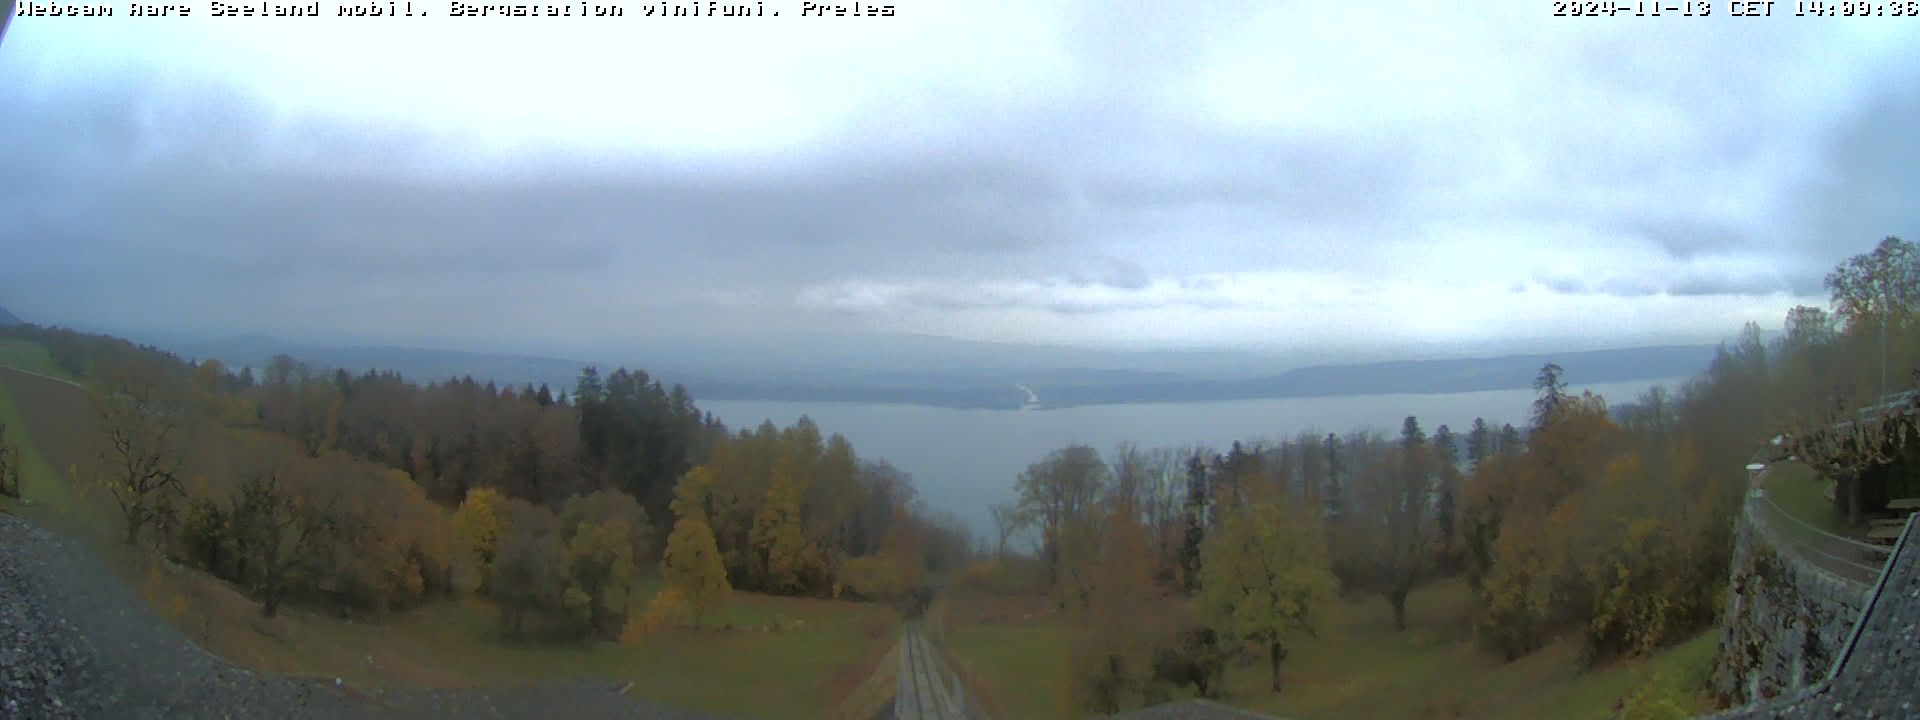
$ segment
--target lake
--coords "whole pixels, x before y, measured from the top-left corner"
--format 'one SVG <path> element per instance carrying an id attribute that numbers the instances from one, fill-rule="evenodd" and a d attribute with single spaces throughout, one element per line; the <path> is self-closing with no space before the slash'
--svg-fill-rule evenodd
<path id="1" fill-rule="evenodd" d="M 1207 403 L 1121 404 L 1027 411 L 954 409 L 913 405 L 747 401 L 703 401 L 698 404 L 735 430 L 769 420 L 784 427 L 806 414 L 826 433 L 846 435 L 862 458 L 883 458 L 912 475 L 921 498 L 932 508 L 953 512 L 983 536 L 992 532 L 988 505 L 1012 499 L 1017 475 L 1050 452 L 1075 442 L 1090 445 L 1106 456 L 1121 441 L 1131 441 L 1144 448 L 1204 445 L 1222 449 L 1234 441 L 1289 438 L 1303 430 L 1344 433 L 1367 426 L 1395 436 L 1407 414 L 1415 415 L 1428 433 L 1444 423 L 1463 435 L 1478 416 L 1497 429 L 1503 422 L 1522 426 L 1529 417 L 1534 390 L 1517 389 L 1445 394 L 1409 394 L 1270 399 Z M 1683 378 L 1572 386 L 1571 392 L 1591 390 L 1607 398 L 1610 404 L 1630 402 L 1656 383 L 1675 389 Z"/>

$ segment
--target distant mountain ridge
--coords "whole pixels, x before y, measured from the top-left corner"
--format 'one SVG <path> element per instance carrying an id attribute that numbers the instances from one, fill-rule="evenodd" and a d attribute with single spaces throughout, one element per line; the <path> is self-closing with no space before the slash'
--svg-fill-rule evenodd
<path id="1" fill-rule="evenodd" d="M 291 343 L 268 336 L 255 334 L 203 342 L 179 343 L 170 350 L 189 357 L 217 359 L 228 366 L 262 368 L 275 356 L 283 354 L 314 366 L 345 369 L 358 375 L 369 370 L 394 371 L 423 383 L 467 376 L 504 385 L 547 384 L 557 389 L 571 389 L 580 371 L 587 363 L 567 359 L 487 354 L 474 352 L 387 346 L 350 346 L 340 347 Z"/>
<path id="2" fill-rule="evenodd" d="M 22 324 L 22 321 L 18 317 L 14 315 L 4 307 L 0 307 L 0 327 L 3 327 Z"/>
<path id="3" fill-rule="evenodd" d="M 1231 358 L 1240 371 L 1228 374 L 1120 367 L 1129 360 L 1148 362 L 1152 357 L 1080 349 L 1058 360 L 1085 366 L 1033 365 L 1035 358 L 1006 357 L 1006 350 L 989 347 L 977 357 L 955 352 L 944 364 L 908 369 L 881 360 L 864 369 L 841 357 L 804 358 L 782 372 L 743 366 L 707 366 L 699 362 L 700 350 L 680 348 L 674 353 L 635 352 L 639 357 L 617 363 L 376 345 L 339 347 L 290 343 L 260 334 L 177 345 L 174 350 L 190 357 L 218 359 L 231 366 L 261 367 L 274 355 L 285 354 L 315 366 L 344 368 L 356 374 L 372 369 L 395 371 L 424 382 L 465 376 L 506 385 L 543 384 L 570 391 L 582 366 L 643 368 L 666 383 L 683 383 L 699 400 L 886 403 L 973 409 L 1017 409 L 1029 398 L 1022 386 L 1032 389 L 1046 408 L 1107 404 L 1195 402 L 1385 394 L 1437 394 L 1527 388 L 1540 367 L 1550 361 L 1562 365 L 1568 382 L 1584 384 L 1656 380 L 1697 374 L 1707 366 L 1717 348 L 1713 345 L 1680 345 L 1480 357 L 1315 365 L 1261 373 L 1249 372 L 1246 358 Z"/>

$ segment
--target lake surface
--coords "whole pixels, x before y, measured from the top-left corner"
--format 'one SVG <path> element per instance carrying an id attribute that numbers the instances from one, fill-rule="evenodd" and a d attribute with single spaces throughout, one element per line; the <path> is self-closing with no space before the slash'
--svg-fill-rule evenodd
<path id="1" fill-rule="evenodd" d="M 1496 429 L 1506 422 L 1521 427 L 1529 417 L 1534 390 L 1519 389 L 1446 394 L 1410 394 L 1250 400 L 1208 403 L 1125 404 L 1028 411 L 954 409 L 914 405 L 748 401 L 703 401 L 698 403 L 735 430 L 769 420 L 784 428 L 806 414 L 826 433 L 846 435 L 862 458 L 883 458 L 912 475 L 921 497 L 932 508 L 954 512 L 983 536 L 991 531 L 988 504 L 1012 500 L 1017 475 L 1050 452 L 1073 443 L 1088 444 L 1107 456 L 1118 443 L 1129 440 L 1144 448 L 1203 445 L 1221 449 L 1236 441 L 1289 438 L 1304 430 L 1342 433 L 1367 426 L 1395 436 L 1405 416 L 1415 415 L 1428 433 L 1444 423 L 1463 435 L 1480 416 Z M 1676 388 L 1682 378 L 1575 386 L 1570 391 L 1592 390 L 1615 404 L 1630 402 L 1656 383 Z"/>

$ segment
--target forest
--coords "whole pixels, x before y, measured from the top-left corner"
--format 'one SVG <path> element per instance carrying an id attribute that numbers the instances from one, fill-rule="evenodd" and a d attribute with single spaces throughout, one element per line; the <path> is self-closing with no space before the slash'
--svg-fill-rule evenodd
<path id="1" fill-rule="evenodd" d="M 272 618 L 287 604 L 368 620 L 455 597 L 479 598 L 494 610 L 499 637 L 516 642 L 614 642 L 669 626 L 701 628 L 736 592 L 891 603 L 909 616 L 925 613 L 937 597 L 1040 596 L 1075 628 L 1062 690 L 1081 711 L 1110 713 L 1189 695 L 1222 698 L 1229 664 L 1264 666 L 1268 693 L 1283 693 L 1289 649 L 1324 627 L 1337 598 L 1377 598 L 1405 632 L 1426 588 L 1442 578 L 1463 579 L 1471 594 L 1467 620 L 1482 651 L 1513 662 L 1557 639 L 1576 638 L 1585 665 L 1656 653 L 1712 626 L 1726 601 L 1731 525 L 1749 480 L 1744 466 L 1776 438 L 1812 459 L 1819 449 L 1796 440 L 1912 383 L 1920 357 L 1920 256 L 1910 243 L 1891 237 L 1828 275 L 1833 309 L 1794 306 L 1773 338 L 1752 322 L 1716 352 L 1705 372 L 1676 388 L 1657 386 L 1624 403 L 1570 389 L 1560 365 L 1538 367 L 1530 416 L 1521 424 L 1405 416 L 1397 429 L 1303 430 L 1277 440 L 1234 441 L 1227 449 L 1066 446 L 1040 459 L 1013 481 L 1014 499 L 992 507 L 993 534 L 978 542 L 966 524 L 917 500 L 911 476 L 802 418 L 791 426 L 728 430 L 685 391 L 639 370 L 584 368 L 573 388 L 502 387 L 465 377 L 419 384 L 390 372 L 316 368 L 282 355 L 258 369 L 191 360 L 108 336 L 17 324 L 0 332 L 45 347 L 53 364 L 85 382 L 96 422 L 96 462 L 63 470 L 118 520 L 121 540 L 232 583 Z M 19 461 L 0 451 L 0 492 L 18 493 Z M 1835 503 L 1859 510 L 1860 483 L 1841 483 Z M 640 591 L 642 577 L 661 580 L 659 592 Z"/>
<path id="2" fill-rule="evenodd" d="M 1188 694 L 1219 698 L 1227 664 L 1256 660 L 1269 668 L 1271 692 L 1280 693 L 1289 644 L 1313 636 L 1337 597 L 1378 597 L 1403 632 L 1423 587 L 1442 577 L 1463 577 L 1471 590 L 1470 623 L 1483 650 L 1511 662 L 1569 634 L 1579 640 L 1583 665 L 1653 653 L 1712 626 L 1726 603 L 1732 524 L 1749 480 L 1745 466 L 1772 440 L 1829 425 L 1887 393 L 1913 387 L 1920 362 L 1920 255 L 1906 241 L 1891 238 L 1842 264 L 1826 278 L 1834 309 L 1794 306 L 1771 341 L 1752 323 L 1716 353 L 1705 372 L 1672 389 L 1656 386 L 1625 402 L 1568 391 L 1562 368 L 1549 362 L 1537 371 L 1531 417 L 1522 428 L 1473 418 L 1462 431 L 1409 415 L 1394 434 L 1364 427 L 1343 433 L 1301 432 L 1278 441 L 1233 443 L 1224 453 L 1196 447 L 1146 449 L 1124 444 L 1106 455 L 1084 444 L 1061 448 L 1020 476 L 1017 500 L 994 507 L 996 558 L 969 565 L 958 590 L 985 597 L 1041 592 L 1077 629 L 1071 655 L 1071 704 L 1087 712 L 1114 712 Z M 1843 483 L 1841 504 L 1858 495 L 1857 484 Z"/>
<path id="3" fill-rule="evenodd" d="M 501 387 L 464 377 L 420 385 L 392 373 L 316 368 L 282 355 L 260 368 L 229 369 L 215 360 L 192 362 L 117 338 L 19 324 L 4 334 L 44 345 L 57 366 L 87 381 L 99 428 L 99 463 L 63 469 L 120 517 L 125 543 L 144 546 L 228 581 L 254 598 L 269 618 L 287 601 L 352 617 L 372 617 L 463 594 L 483 597 L 497 606 L 500 632 L 513 639 L 615 639 L 646 624 L 697 624 L 736 588 L 776 594 L 917 603 L 921 577 L 959 564 L 972 541 L 960 522 L 917 503 L 911 476 L 883 462 L 863 459 L 841 435 L 825 436 L 809 419 L 732 432 L 698 408 L 682 386 L 669 387 L 640 370 L 584 368 L 575 388 Z M 657 572 L 668 584 L 640 614 L 635 579 Z"/>

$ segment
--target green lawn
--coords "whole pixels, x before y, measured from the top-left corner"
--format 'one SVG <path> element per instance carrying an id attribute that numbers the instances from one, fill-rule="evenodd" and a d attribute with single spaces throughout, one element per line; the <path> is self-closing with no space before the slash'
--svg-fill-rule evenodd
<path id="1" fill-rule="evenodd" d="M 1228 666 L 1225 703 L 1284 717 L 1309 718 L 1366 717 L 1393 718 L 1610 718 L 1615 704 L 1656 672 L 1687 689 L 1702 687 L 1717 645 L 1711 630 L 1654 656 L 1579 672 L 1577 642 L 1568 638 L 1510 664 L 1476 646 L 1464 619 L 1470 595 L 1463 580 L 1448 578 L 1415 592 L 1409 603 L 1409 631 L 1394 632 L 1387 603 L 1375 597 L 1357 597 L 1340 602 L 1318 638 L 1297 642 L 1282 667 L 1284 692 L 1270 693 L 1267 667 L 1262 660 Z M 944 632 L 950 649 L 984 685 L 1004 715 L 1011 717 L 1073 717 L 1066 695 L 1067 645 L 1072 631 L 1059 613 L 1025 618 L 1016 613 L 957 613 Z M 989 622 L 965 620 L 969 615 L 995 617 Z"/>
<path id="2" fill-rule="evenodd" d="M 94 510 L 85 504 L 76 488 L 44 456 L 16 402 L 6 377 L 0 374 L 0 423 L 7 426 L 7 440 L 19 453 L 22 465 L 21 495 L 28 503 L 17 503 L 10 499 L 0 499 L 9 510 L 66 531 L 76 531 L 97 525 L 93 517 Z"/>
<path id="3" fill-rule="evenodd" d="M 600 677 L 613 684 L 633 683 L 631 694 L 668 705 L 735 717 L 820 717 L 852 700 L 897 639 L 898 617 L 886 608 L 869 604 L 740 594 L 703 629 L 673 629 L 622 642 L 513 642 L 503 639 L 492 604 L 471 598 L 433 603 L 377 622 L 350 622 L 297 608 L 270 622 L 257 619 L 258 605 L 196 573 L 160 588 L 184 600 L 176 617 L 190 634 L 208 626 L 211 636 L 201 639 L 218 653 L 251 666 L 286 673 L 343 678 L 356 685 L 462 686 Z M 212 608 L 212 622 L 195 614 L 201 607 Z M 150 598 L 163 607 L 171 604 L 165 594 Z"/>
<path id="4" fill-rule="evenodd" d="M 1824 494 L 1829 481 L 1815 472 L 1811 467 L 1799 462 L 1777 462 L 1768 467 L 1765 491 L 1782 510 L 1811 525 L 1831 533 L 1846 534 L 1845 518 L 1833 501 L 1827 499 Z"/>
<path id="5" fill-rule="evenodd" d="M 1409 630 L 1394 632 L 1387 603 L 1377 598 L 1358 598 L 1342 604 L 1329 629 L 1316 639 L 1300 643 L 1283 667 L 1286 690 L 1276 695 L 1268 691 L 1266 667 L 1257 665 L 1229 670 L 1229 702 L 1272 714 L 1300 717 L 1354 717 L 1603 718 L 1641 682 L 1637 674 L 1656 667 L 1696 688 L 1703 684 L 1718 640 L 1710 630 L 1656 657 L 1579 671 L 1577 640 L 1562 639 L 1531 655 L 1507 664 L 1474 643 L 1466 621 L 1471 595 L 1463 579 L 1447 579 L 1415 592 L 1409 603 Z"/>
<path id="6" fill-rule="evenodd" d="M 77 380 L 70 373 L 53 362 L 47 350 L 40 344 L 25 340 L 6 338 L 0 338 L 0 366 L 17 368 L 25 371 L 71 381 Z"/>
<path id="7" fill-rule="evenodd" d="M 950 614 L 955 620 L 942 623 L 940 638 L 947 653 L 952 656 L 961 671 L 981 686 L 975 693 L 988 695 L 979 699 L 998 717 L 1021 718 L 1071 717 L 1064 681 L 1069 671 L 1068 649 L 1073 631 L 1062 613 L 1045 613 L 1044 603 L 1025 603 L 1010 601 L 1003 617 L 984 623 L 964 618 L 972 612 Z"/>

